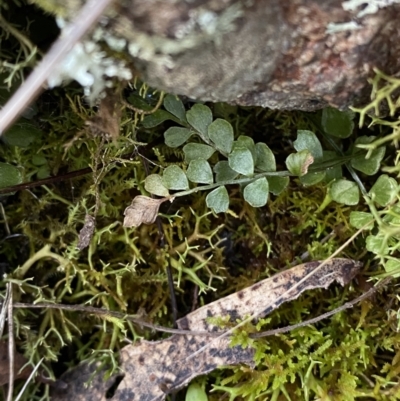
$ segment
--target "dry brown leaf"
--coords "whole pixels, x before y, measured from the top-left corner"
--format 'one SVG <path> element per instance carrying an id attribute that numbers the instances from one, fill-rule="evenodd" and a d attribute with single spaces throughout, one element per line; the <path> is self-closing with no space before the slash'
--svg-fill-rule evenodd
<path id="1" fill-rule="evenodd" d="M 120 366 L 124 376 L 117 388 L 114 395 L 96 392 L 96 400 L 131 401 L 163 401 L 168 393 L 177 391 L 199 375 L 205 374 L 221 366 L 243 363 L 253 367 L 253 348 L 231 347 L 229 337 L 220 338 L 177 334 L 169 338 L 158 342 L 141 341 L 123 348 L 120 355 Z M 265 316 L 284 302 L 295 299 L 305 290 L 317 288 L 327 288 L 332 282 L 336 281 L 345 286 L 359 271 L 361 264 L 350 259 L 333 259 L 319 268 L 321 262 L 309 262 L 277 274 L 252 286 L 196 310 L 178 321 L 178 326 L 183 329 L 214 331 L 220 330 L 209 322 L 207 318 L 229 316 L 232 323 L 258 311 L 260 316 Z M 92 394 L 85 393 L 85 398 L 78 398 L 74 383 L 69 382 L 68 390 L 63 394 L 63 398 L 52 397 L 52 401 L 63 401 L 69 399 L 89 399 Z M 74 373 L 78 380 L 77 386 L 81 386 L 80 373 Z M 205 349 L 194 358 L 190 357 L 199 350 Z M 62 380 L 67 381 L 63 375 Z M 74 372 L 79 371 L 79 366 Z"/>
<path id="2" fill-rule="evenodd" d="M 285 302 L 293 300 L 297 298 L 306 290 L 318 288 L 327 288 L 332 282 L 336 281 L 343 286 L 347 284 L 354 276 L 360 268 L 361 264 L 352 260 L 340 258 L 337 258 L 330 261 L 301 284 L 299 288 L 291 289 L 301 280 L 316 269 L 322 263 L 319 261 L 314 261 L 302 264 L 281 272 L 271 277 L 244 289 L 198 309 L 178 321 L 178 327 L 182 329 L 193 330 L 215 331 L 219 329 L 215 326 L 210 324 L 206 321 L 208 317 L 230 316 L 232 322 L 247 315 L 251 315 L 258 311 L 262 311 L 259 316 L 266 316 Z M 283 297 L 280 296 L 287 291 L 290 292 Z"/>
<path id="3" fill-rule="evenodd" d="M 126 227 L 139 227 L 142 223 L 146 224 L 150 224 L 154 223 L 157 217 L 158 211 L 161 204 L 170 198 L 155 199 L 147 196 L 139 195 L 134 198 L 130 206 L 127 207 L 124 212 L 124 217 L 125 215 L 123 226 Z"/>
<path id="4" fill-rule="evenodd" d="M 86 214 L 85 218 L 85 222 L 83 228 L 80 230 L 79 235 L 79 240 L 77 246 L 78 250 L 82 250 L 85 248 L 89 245 L 94 233 L 96 223 L 94 217 L 88 214 Z"/>
<path id="5" fill-rule="evenodd" d="M 6 341 L 0 340 L 0 387 L 8 383 L 9 383 L 9 375 L 10 371 L 9 366 L 9 356 L 8 345 Z M 32 367 L 28 365 L 24 367 L 28 361 L 21 353 L 15 352 L 14 359 L 14 380 L 21 379 L 27 379 L 33 371 Z M 34 379 L 35 381 L 65 389 L 65 384 L 60 379 L 57 383 L 50 379 L 46 378 L 43 374 L 39 369 L 35 378 Z M 21 367 L 23 369 L 21 372 Z"/>
<path id="6" fill-rule="evenodd" d="M 10 371 L 9 366 L 9 358 L 8 343 L 5 341 L 0 341 L 0 387 L 9 382 L 9 375 Z M 19 379 L 28 378 L 33 369 L 29 366 L 25 367 L 21 372 L 19 372 L 21 368 L 25 365 L 27 361 L 25 357 L 19 353 L 15 351 L 14 360 L 14 378 Z"/>

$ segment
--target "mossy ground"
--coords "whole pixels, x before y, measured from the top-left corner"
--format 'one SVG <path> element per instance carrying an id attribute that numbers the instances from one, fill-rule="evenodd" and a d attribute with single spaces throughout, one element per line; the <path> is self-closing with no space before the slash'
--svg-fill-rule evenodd
<path id="1" fill-rule="evenodd" d="M 57 177 L 51 184 L 37 186 L 2 197 L 0 240 L 1 273 L 6 275 L 0 283 L 0 293 L 4 296 L 6 282 L 13 282 L 14 302 L 32 303 L 45 302 L 93 306 L 139 315 L 155 324 L 171 327 L 173 323 L 167 268 L 172 270 L 179 316 L 183 316 L 193 309 L 246 287 L 287 267 L 308 250 L 309 259 L 326 259 L 356 231 L 350 224 L 350 211 L 369 211 L 364 203 L 351 207 L 332 203 L 322 211 L 317 212 L 327 193 L 323 184 L 306 188 L 293 178 L 286 190 L 277 197 L 273 196 L 264 208 L 254 209 L 244 201 L 238 186 L 229 187 L 230 213 L 214 215 L 207 209 L 203 192 L 162 204 L 160 223 L 134 229 L 122 227 L 124 210 L 136 195 L 145 194 L 143 183 L 146 176 L 172 163 L 183 163 L 182 152 L 165 147 L 162 134 L 170 126 L 168 122 L 151 129 L 143 128 L 139 114 L 124 107 L 120 122 L 120 135 L 110 141 L 86 124 L 97 112 L 84 102 L 80 88 L 73 84 L 43 94 L 35 103 L 35 113 L 26 122 L 40 133 L 26 146 L 13 146 L 3 142 L 0 147 L 0 160 L 19 168 L 23 182 L 35 182 L 48 176 Z M 209 400 L 231 399 L 256 400 L 348 400 L 359 399 L 394 400 L 400 398 L 399 374 L 400 364 L 398 322 L 399 300 L 394 282 L 372 298 L 315 325 L 253 342 L 256 352 L 257 369 L 242 366 L 219 370 L 198 381 L 206 385 Z M 47 376 L 56 377 L 82 360 L 116 361 L 118 349 L 139 338 L 155 340 L 165 336 L 121 320 L 52 309 L 43 310 L 15 309 L 14 322 L 17 349 L 34 365 L 44 357 L 42 368 Z M 313 115 L 297 112 L 284 112 L 216 104 L 211 106 L 214 115 L 227 119 L 234 126 L 236 136 L 243 134 L 267 143 L 275 154 L 278 170 L 285 170 L 284 160 L 291 151 L 297 129 L 315 130 Z M 333 309 L 365 292 L 371 284 L 367 278 L 384 273 L 382 266 L 365 249 L 365 237 L 360 236 L 342 252 L 343 256 L 363 261 L 364 269 L 352 285 L 308 292 L 295 301 L 281 307 L 264 320 L 264 329 L 291 325 Z M 132 82 L 121 91 L 122 98 L 136 97 L 153 108 L 160 95 L 138 82 Z M 77 251 L 78 235 L 87 213 L 96 214 L 96 230 L 89 247 L 81 251 Z M 371 130 L 362 129 L 383 138 L 398 121 L 396 108 L 391 117 L 379 120 Z M 23 400 L 48 399 L 49 386 L 33 382 L 24 394 Z M 394 146 L 396 138 L 388 142 L 389 147 L 382 167 L 395 173 L 400 169 Z M 64 176 L 69 172 L 88 168 L 72 180 Z M 17 45 L 3 37 L 4 51 Z M 369 188 L 375 180 L 362 175 L 363 184 Z M 361 132 L 357 129 L 347 142 L 352 143 Z M 243 331 L 236 340 L 249 341 Z M 184 390 L 175 399 L 185 399 Z M 16 383 L 16 394 L 23 383 Z"/>

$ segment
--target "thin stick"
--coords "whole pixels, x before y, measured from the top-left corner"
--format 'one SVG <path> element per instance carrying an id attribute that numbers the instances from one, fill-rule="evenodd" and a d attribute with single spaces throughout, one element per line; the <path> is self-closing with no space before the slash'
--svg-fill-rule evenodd
<path id="1" fill-rule="evenodd" d="M 67 26 L 62 34 L 56 41 L 41 62 L 18 89 L 0 112 L 0 136 L 21 113 L 34 99 L 40 92 L 47 79 L 56 66 L 60 63 L 76 43 L 80 40 L 103 13 L 106 8 L 114 0 L 89 0 L 81 9 L 77 16 L 69 26 Z"/>
<path id="2" fill-rule="evenodd" d="M 298 328 L 314 324 L 318 322 L 342 311 L 353 307 L 354 305 L 371 296 L 379 289 L 390 282 L 394 278 L 391 276 L 384 279 L 374 287 L 370 289 L 365 293 L 355 299 L 351 301 L 347 302 L 341 306 L 331 311 L 325 313 L 317 317 L 301 322 L 297 324 L 280 328 L 257 333 L 250 334 L 250 338 L 260 338 L 288 332 Z"/>
<path id="3" fill-rule="evenodd" d="M 57 309 L 88 313 L 103 316 L 109 316 L 130 321 L 138 325 L 158 331 L 174 334 L 196 335 L 212 337 L 219 335 L 222 333 L 212 333 L 204 331 L 193 331 L 169 328 L 152 324 L 137 318 L 134 316 L 125 314 L 125 313 L 87 306 L 61 304 L 43 303 L 33 304 L 17 302 L 13 304 L 13 308 L 36 309 Z"/>
<path id="4" fill-rule="evenodd" d="M 123 313 L 115 311 L 111 311 L 99 308 L 76 305 L 55 304 L 47 303 L 34 304 L 22 303 L 14 303 L 13 308 L 30 308 L 34 309 L 39 308 L 57 309 L 88 313 L 103 316 L 109 316 L 129 320 L 136 324 L 158 331 L 174 334 L 201 336 L 216 336 L 221 335 L 221 332 L 215 333 L 203 331 L 193 331 L 169 328 L 152 324 L 144 321 L 133 316 L 127 315 Z M 341 306 L 333 310 L 319 316 L 294 325 L 288 326 L 259 333 L 254 333 L 249 336 L 252 338 L 259 338 L 287 332 L 298 328 L 316 323 L 344 310 L 352 307 L 356 304 L 369 297 L 379 289 L 391 281 L 393 277 L 390 276 L 385 278 L 378 284 L 360 296 L 353 300 L 348 302 Z"/>
<path id="5" fill-rule="evenodd" d="M 1 310 L 0 313 L 0 338 L 2 338 L 5 325 L 6 315 L 7 317 L 7 312 L 10 296 L 10 288 L 7 284 L 6 288 L 6 292 L 4 300 L 2 304 Z"/>
<path id="6" fill-rule="evenodd" d="M 44 359 L 45 358 L 41 358 L 41 359 L 36 366 L 35 366 L 30 375 L 26 381 L 24 385 L 20 391 L 18 395 L 14 401 L 19 401 L 22 396 L 24 393 L 28 385 L 34 376 L 36 372 L 40 366 Z"/>
<path id="7" fill-rule="evenodd" d="M 215 336 L 221 335 L 221 332 L 217 333 L 213 333 L 202 331 L 193 331 L 169 328 L 152 324 L 123 313 L 99 308 L 76 305 L 55 304 L 45 303 L 36 304 L 20 303 L 13 303 L 14 308 L 50 309 L 56 309 L 73 311 L 78 312 L 82 312 L 106 316 L 111 316 L 131 321 L 136 324 L 158 331 L 174 334 L 188 335 Z M 266 331 L 259 333 L 254 333 L 249 336 L 252 338 L 258 338 L 275 335 L 281 333 L 285 333 L 295 329 L 313 324 L 351 307 L 374 294 L 379 289 L 390 282 L 394 278 L 390 276 L 385 278 L 378 284 L 360 296 L 331 311 L 316 317 L 297 324 L 276 329 Z"/>
<path id="8" fill-rule="evenodd" d="M 27 189 L 34 188 L 40 186 L 47 185 L 79 177 L 93 172 L 92 167 L 87 167 L 82 169 L 81 169 L 62 174 L 31 182 L 27 182 L 20 184 L 3 188 L 0 189 L 0 195 L 14 192 Z M 129 161 L 131 157 L 131 153 L 127 154 L 121 155 L 119 159 L 114 162 L 122 163 L 125 161 Z M 103 168 L 103 162 L 98 165 L 99 169 Z"/>
<path id="9" fill-rule="evenodd" d="M 26 182 L 12 186 L 6 187 L 0 189 L 0 195 L 19 191 L 33 188 L 44 185 L 46 185 L 73 178 L 79 177 L 93 172 L 92 168 L 88 167 L 82 169 L 73 171 L 65 174 L 54 176 L 39 180 L 30 182 Z"/>
<path id="10" fill-rule="evenodd" d="M 14 364 L 15 346 L 14 341 L 13 318 L 13 294 L 12 283 L 8 283 L 7 286 L 9 289 L 10 294 L 9 297 L 9 302 L 7 307 L 8 313 L 8 331 L 9 339 L 8 337 L 9 353 L 9 383 L 8 390 L 7 401 L 12 401 L 13 396 L 14 382 Z"/>

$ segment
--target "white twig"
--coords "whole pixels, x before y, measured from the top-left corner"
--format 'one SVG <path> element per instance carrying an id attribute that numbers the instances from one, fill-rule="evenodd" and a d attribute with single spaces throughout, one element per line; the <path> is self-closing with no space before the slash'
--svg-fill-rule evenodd
<path id="1" fill-rule="evenodd" d="M 28 385 L 34 376 L 36 372 L 40 366 L 44 359 L 43 357 L 34 368 L 26 381 L 24 385 L 20 391 L 18 395 L 14 401 L 19 401 L 22 396 L 24 393 Z"/>
<path id="2" fill-rule="evenodd" d="M 10 288 L 7 284 L 5 297 L 3 302 L 2 305 L 0 313 L 0 339 L 3 335 L 4 327 L 5 327 L 5 323 L 9 301 L 10 295 Z"/>
<path id="3" fill-rule="evenodd" d="M 7 307 L 8 313 L 8 333 L 9 337 L 8 341 L 9 349 L 9 383 L 8 390 L 7 401 L 12 401 L 13 392 L 14 386 L 14 366 L 15 346 L 14 341 L 13 318 L 13 294 L 12 283 L 7 283 L 7 287 L 9 290 L 9 302 Z"/>
<path id="4" fill-rule="evenodd" d="M 20 114 L 40 92 L 49 75 L 54 69 L 63 59 L 73 47 L 85 34 L 103 13 L 106 8 L 113 0 L 89 0 L 81 9 L 77 16 L 69 26 L 64 31 L 61 37 L 57 39 L 42 61 L 34 70 L 23 84 L 18 89 L 0 112 L 0 135 L 5 131 Z"/>

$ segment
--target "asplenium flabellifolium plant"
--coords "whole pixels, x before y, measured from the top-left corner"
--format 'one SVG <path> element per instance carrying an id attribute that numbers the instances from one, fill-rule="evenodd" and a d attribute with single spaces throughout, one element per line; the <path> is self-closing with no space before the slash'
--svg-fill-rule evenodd
<path id="1" fill-rule="evenodd" d="M 265 206 L 268 198 L 268 191 L 277 194 L 284 189 L 288 182 L 288 178 L 283 174 L 276 173 L 275 157 L 267 145 L 263 143 L 254 143 L 253 139 L 247 136 L 240 136 L 235 141 L 233 128 L 229 122 L 219 118 L 214 120 L 210 108 L 201 104 L 196 104 L 186 112 L 182 103 L 178 98 L 168 95 L 163 102 L 167 111 L 160 110 L 158 116 L 152 115 L 146 118 L 143 123 L 148 127 L 167 118 L 178 120 L 182 127 L 171 127 L 164 134 L 166 145 L 173 148 L 183 146 L 183 150 L 187 167 L 185 171 L 177 165 L 168 166 L 163 172 L 162 176 L 158 174 L 153 174 L 147 177 L 145 183 L 145 189 L 152 194 L 165 197 L 170 196 L 170 190 L 185 191 L 172 196 L 182 196 L 200 190 L 211 190 L 206 199 L 207 205 L 217 213 L 227 211 L 229 207 L 229 196 L 225 186 L 236 183 L 247 184 L 244 188 L 244 197 L 248 203 L 255 207 Z M 218 161 L 212 165 L 209 160 L 216 152 L 218 156 Z M 270 182 L 266 179 L 266 175 L 275 176 Z M 191 189 L 190 184 L 204 184 Z"/>
<path id="2" fill-rule="evenodd" d="M 165 110 L 161 109 L 143 119 L 143 127 L 151 128 L 166 120 L 171 120 L 180 124 L 167 129 L 164 134 L 165 144 L 171 148 L 181 148 L 185 158 L 184 165 L 171 164 L 157 174 L 151 174 L 146 177 L 144 187 L 150 193 L 166 200 L 200 191 L 209 191 L 206 200 L 207 206 L 216 213 L 226 212 L 229 208 L 229 194 L 226 186 L 240 184 L 245 201 L 254 207 L 262 207 L 268 202 L 269 194 L 279 195 L 288 185 L 290 176 L 298 177 L 304 185 L 312 185 L 323 182 L 327 185 L 327 194 L 320 210 L 332 201 L 348 205 L 358 205 L 361 191 L 365 195 L 365 189 L 354 170 L 360 171 L 368 175 L 377 174 L 386 149 L 382 146 L 368 152 L 358 148 L 358 144 L 367 144 L 376 138 L 364 136 L 357 138 L 353 146 L 344 153 L 338 145 L 341 139 L 347 138 L 352 134 L 354 126 L 354 112 L 343 112 L 330 108 L 324 109 L 316 125 L 319 126 L 326 142 L 330 145 L 331 149 L 324 149 L 316 134 L 308 130 L 298 130 L 296 139 L 293 144 L 295 151 L 286 158 L 287 170 L 277 171 L 274 153 L 265 142 L 255 143 L 251 137 L 245 135 L 235 136 L 234 130 L 229 121 L 219 118 L 214 119 L 210 108 L 202 104 L 195 104 L 187 111 L 179 98 L 168 94 L 163 101 Z M 376 198 L 375 192 L 388 184 L 387 178 L 381 176 L 378 186 L 374 186 L 371 190 Z M 354 181 L 343 178 L 342 168 L 344 164 L 356 180 Z M 157 213 L 160 202 L 152 202 L 153 213 Z M 140 218 L 135 220 L 135 225 L 140 224 Z"/>

